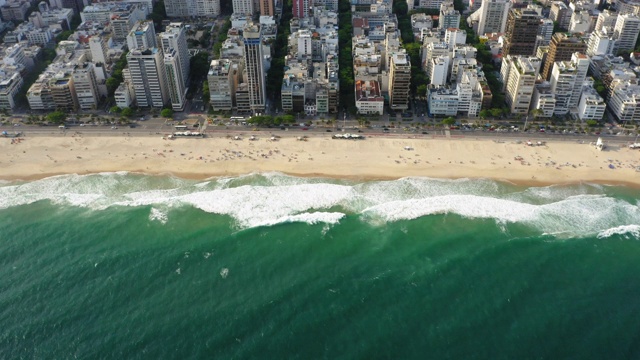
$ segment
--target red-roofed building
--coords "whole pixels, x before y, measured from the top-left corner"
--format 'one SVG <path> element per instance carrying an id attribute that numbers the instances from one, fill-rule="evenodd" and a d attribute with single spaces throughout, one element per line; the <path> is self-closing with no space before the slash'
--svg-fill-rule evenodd
<path id="1" fill-rule="evenodd" d="M 364 35 L 369 29 L 369 22 L 367 18 L 355 17 L 352 20 L 352 22 L 353 36 Z"/>
<path id="2" fill-rule="evenodd" d="M 357 80 L 355 83 L 355 89 L 356 105 L 359 114 L 375 114 L 382 115 L 384 108 L 384 99 L 381 94 L 379 83 L 373 80 Z"/>

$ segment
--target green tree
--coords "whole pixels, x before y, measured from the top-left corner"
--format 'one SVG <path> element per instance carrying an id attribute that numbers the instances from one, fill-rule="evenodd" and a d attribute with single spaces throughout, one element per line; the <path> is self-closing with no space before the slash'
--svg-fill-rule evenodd
<path id="1" fill-rule="evenodd" d="M 169 108 L 164 108 L 166 109 L 162 109 L 161 114 L 162 117 L 167 118 L 172 118 L 174 113 L 173 114 L 173 110 Z"/>
<path id="2" fill-rule="evenodd" d="M 66 40 L 73 34 L 73 31 L 68 30 L 62 32 L 56 36 L 55 40 L 58 42 Z"/>
<path id="3" fill-rule="evenodd" d="M 422 97 L 426 96 L 427 92 L 427 86 L 426 84 L 422 84 L 417 86 L 417 90 L 416 91 L 417 95 Z"/>
<path id="4" fill-rule="evenodd" d="M 114 106 L 110 108 L 110 112 L 115 113 L 119 113 L 123 110 L 121 109 L 117 106 Z"/>
<path id="5" fill-rule="evenodd" d="M 131 108 L 127 107 L 126 106 L 123 110 L 122 108 L 121 115 L 124 116 L 129 117 L 133 115 L 134 113 L 134 112 Z"/>
<path id="6" fill-rule="evenodd" d="M 47 117 L 48 121 L 50 121 L 57 124 L 63 124 L 67 117 L 67 114 L 61 111 L 55 111 L 53 112 L 48 114 Z"/>
<path id="7" fill-rule="evenodd" d="M 531 110 L 530 114 L 536 119 L 543 115 L 545 113 L 541 109 L 535 109 Z"/>
<path id="8" fill-rule="evenodd" d="M 406 16 L 408 13 L 408 8 L 407 1 L 405 0 L 395 0 L 397 1 L 393 1 L 393 13 L 394 13 L 399 17 Z"/>
<path id="9" fill-rule="evenodd" d="M 292 115 L 289 114 L 282 116 L 283 123 L 290 124 L 296 123 L 295 122 L 295 117 Z"/>
<path id="10" fill-rule="evenodd" d="M 203 87 L 202 98 L 204 103 L 207 104 L 210 102 L 210 91 L 208 81 L 204 81 L 203 83 Z"/>
<path id="11" fill-rule="evenodd" d="M 480 118 L 485 119 L 490 116 L 490 112 L 489 111 L 485 109 L 486 110 L 481 110 L 479 113 Z"/>
<path id="12" fill-rule="evenodd" d="M 167 18 L 165 6 L 163 0 L 160 0 L 154 4 L 152 12 L 148 17 L 154 22 L 154 27 L 157 33 L 161 30 L 162 26 L 161 24 L 163 20 Z"/>
<path id="13" fill-rule="evenodd" d="M 503 114 L 503 110 L 500 108 L 494 108 L 490 109 L 490 112 L 493 117 L 499 117 Z"/>
<path id="14" fill-rule="evenodd" d="M 200 52 L 194 56 L 190 60 L 191 77 L 200 79 L 206 76 L 209 69 L 209 56 L 207 52 Z"/>
<path id="15" fill-rule="evenodd" d="M 445 125 L 454 125 L 456 121 L 457 120 L 453 117 L 448 117 L 444 119 L 443 118 L 442 123 Z"/>
<path id="16" fill-rule="evenodd" d="M 597 120 L 589 119 L 591 120 L 587 120 L 586 122 L 589 127 L 596 127 L 598 125 L 598 121 Z"/>

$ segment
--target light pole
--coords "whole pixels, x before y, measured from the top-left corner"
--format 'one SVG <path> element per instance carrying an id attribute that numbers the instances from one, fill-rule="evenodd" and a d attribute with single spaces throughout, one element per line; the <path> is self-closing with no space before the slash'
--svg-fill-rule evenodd
<path id="1" fill-rule="evenodd" d="M 524 133 L 527 129 L 527 126 L 529 114 L 528 116 L 528 113 L 525 119 L 525 123 L 523 131 Z"/>

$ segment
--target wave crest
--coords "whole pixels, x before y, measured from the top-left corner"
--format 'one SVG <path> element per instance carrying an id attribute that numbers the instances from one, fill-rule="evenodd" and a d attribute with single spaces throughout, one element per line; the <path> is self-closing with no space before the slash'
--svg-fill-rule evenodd
<path id="1" fill-rule="evenodd" d="M 231 178 L 213 178 L 206 181 L 196 181 L 167 177 L 159 177 L 119 172 L 90 175 L 74 175 L 58 176 L 20 184 L 0 184 L 0 209 L 46 200 L 56 203 L 98 210 L 114 206 L 151 206 L 149 220 L 165 222 L 171 207 L 192 206 L 206 212 L 231 216 L 240 228 L 272 225 L 287 222 L 324 223 L 335 224 L 348 213 L 361 214 L 364 219 L 374 224 L 392 221 L 409 220 L 437 214 L 455 214 L 467 218 L 493 219 L 503 227 L 516 222 L 549 234 L 562 234 L 566 236 L 607 235 L 623 230 L 635 236 L 637 229 L 629 226 L 640 223 L 640 207 L 618 198 L 607 196 L 607 188 L 585 184 L 573 186 L 553 186 L 524 189 L 490 180 L 474 180 L 468 179 L 448 180 L 410 177 L 391 181 L 353 182 L 336 180 L 299 178 L 276 173 L 254 174 Z"/>
<path id="2" fill-rule="evenodd" d="M 601 239 L 610 237 L 616 235 L 622 235 L 626 236 L 630 235 L 640 240 L 640 225 L 622 225 L 602 231 L 598 233 L 597 238 Z"/>

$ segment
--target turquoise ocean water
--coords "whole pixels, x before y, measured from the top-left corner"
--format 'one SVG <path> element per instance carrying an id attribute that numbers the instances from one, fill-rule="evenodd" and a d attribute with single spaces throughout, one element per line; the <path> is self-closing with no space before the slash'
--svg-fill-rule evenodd
<path id="1" fill-rule="evenodd" d="M 297 178 L 275 173 L 200 181 L 125 173 L 61 176 L 30 182 L 0 184 L 0 358 L 5 359 L 285 359 L 639 359 L 640 351 L 640 192 L 629 188 L 588 184 L 529 188 L 487 180 L 441 180 L 418 178 L 365 182 Z"/>

